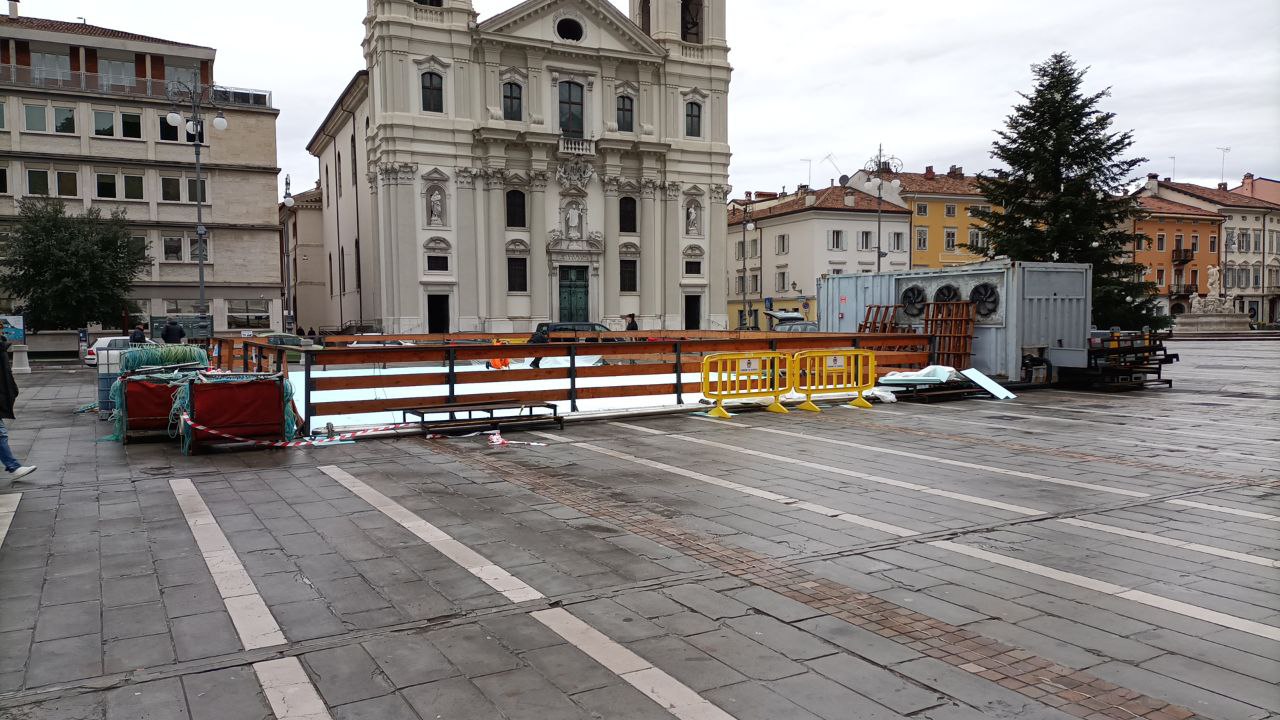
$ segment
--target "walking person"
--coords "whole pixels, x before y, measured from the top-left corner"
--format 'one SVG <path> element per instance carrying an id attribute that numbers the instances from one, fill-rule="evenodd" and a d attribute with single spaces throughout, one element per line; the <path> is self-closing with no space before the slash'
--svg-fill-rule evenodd
<path id="1" fill-rule="evenodd" d="M 139 323 L 131 332 L 129 336 L 129 342 L 132 344 L 145 344 L 147 341 L 144 326 Z"/>
<path id="2" fill-rule="evenodd" d="M 166 323 L 162 331 L 161 336 L 162 340 L 167 344 L 178 344 L 187 336 L 184 329 L 174 318 L 169 318 Z"/>
<path id="3" fill-rule="evenodd" d="M 19 390 L 12 372 L 8 353 L 9 343 L 0 337 L 0 458 L 11 482 L 37 471 L 35 466 L 24 466 L 13 454 L 9 446 L 7 429 L 4 424 L 3 419 L 15 419 L 14 409 Z"/>
<path id="4" fill-rule="evenodd" d="M 540 345 L 549 343 L 550 339 L 545 327 L 539 326 L 535 330 L 530 339 L 528 344 L 535 345 Z M 539 368 L 543 357 L 537 357 L 533 359 L 530 367 L 535 369 Z"/>

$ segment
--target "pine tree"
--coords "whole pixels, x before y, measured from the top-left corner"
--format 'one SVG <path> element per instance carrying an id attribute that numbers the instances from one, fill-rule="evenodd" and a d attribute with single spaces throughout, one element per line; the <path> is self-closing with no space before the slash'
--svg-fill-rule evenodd
<path id="1" fill-rule="evenodd" d="M 1015 107 L 993 145 L 992 156 L 1005 166 L 977 176 L 978 190 L 999 210 L 974 210 L 973 216 L 988 225 L 988 246 L 978 251 L 1022 261 L 1088 263 L 1093 265 L 1093 321 L 1098 328 L 1166 328 L 1170 319 L 1156 314 L 1156 285 L 1140 280 L 1145 269 L 1130 254 L 1140 236 L 1134 234 L 1134 220 L 1141 212 L 1137 197 L 1128 192 L 1134 181 L 1132 173 L 1146 158 L 1123 158 L 1134 143 L 1132 131 L 1112 132 L 1113 114 L 1099 109 L 1110 89 L 1088 95 L 1081 89 L 1085 74 L 1066 53 L 1058 53 L 1033 68 L 1035 88 Z"/>
<path id="2" fill-rule="evenodd" d="M 113 327 L 121 320 L 133 282 L 151 263 L 144 246 L 131 241 L 125 213 L 118 210 L 105 219 L 96 207 L 80 215 L 68 215 L 61 199 L 25 198 L 19 202 L 19 221 L 3 250 L 4 262 L 0 267 L 0 289 L 21 302 L 30 328 L 39 329 L 77 329 L 95 321 Z"/>

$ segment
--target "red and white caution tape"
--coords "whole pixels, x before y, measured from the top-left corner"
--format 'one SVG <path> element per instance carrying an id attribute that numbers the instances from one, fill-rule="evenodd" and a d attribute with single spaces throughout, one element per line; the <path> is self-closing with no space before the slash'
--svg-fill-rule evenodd
<path id="1" fill-rule="evenodd" d="M 194 429 L 237 442 L 255 445 L 260 447 L 289 448 L 324 445 L 391 431 L 416 427 L 420 427 L 420 423 L 403 423 L 369 428 L 322 438 L 290 441 L 263 441 L 240 437 L 195 422 L 188 413 L 183 412 L 182 421 Z M 498 430 L 472 433 L 467 435 L 453 436 L 438 434 L 428 434 L 422 437 L 426 439 L 462 439 L 488 435 L 490 447 L 506 447 L 512 445 L 524 445 L 538 447 L 546 447 L 544 443 L 506 441 Z"/>

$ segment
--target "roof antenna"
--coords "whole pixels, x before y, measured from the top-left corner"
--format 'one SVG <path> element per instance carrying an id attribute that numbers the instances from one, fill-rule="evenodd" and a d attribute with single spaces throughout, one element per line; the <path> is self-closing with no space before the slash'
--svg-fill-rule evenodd
<path id="1" fill-rule="evenodd" d="M 85 17 L 77 16 L 77 19 L 81 21 L 82 24 L 86 24 L 87 26 L 87 20 Z"/>
<path id="2" fill-rule="evenodd" d="M 841 168 L 837 165 L 834 159 L 835 157 L 833 153 L 830 153 L 822 159 L 822 162 L 828 162 L 836 169 L 837 173 L 843 175 Z"/>

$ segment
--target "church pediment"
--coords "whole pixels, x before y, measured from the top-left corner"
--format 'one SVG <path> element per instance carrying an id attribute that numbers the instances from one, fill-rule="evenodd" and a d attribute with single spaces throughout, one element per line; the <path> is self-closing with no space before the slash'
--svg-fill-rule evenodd
<path id="1" fill-rule="evenodd" d="M 480 32 L 551 43 L 578 52 L 607 51 L 648 54 L 660 58 L 666 56 L 666 51 L 638 28 L 628 17 L 606 0 L 529 0 L 480 23 Z"/>

